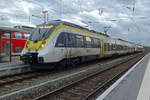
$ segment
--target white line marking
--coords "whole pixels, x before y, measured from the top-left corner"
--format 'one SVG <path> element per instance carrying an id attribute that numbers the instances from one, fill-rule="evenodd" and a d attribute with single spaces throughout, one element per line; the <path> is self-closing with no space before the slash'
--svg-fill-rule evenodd
<path id="1" fill-rule="evenodd" d="M 149 55 L 148 54 L 145 56 L 137 63 L 128 71 L 119 79 L 109 88 L 101 95 L 95 100 L 102 100 L 115 88 L 119 85 L 122 80 L 123 82 L 123 80 L 127 75 L 131 73 L 133 69 L 135 69 L 138 64 L 142 62 L 145 57 Z"/>
<path id="2" fill-rule="evenodd" d="M 28 65 L 18 65 L 15 67 L 10 67 L 12 66 L 8 67 L 0 68 L 0 71 L 7 70 L 18 69 L 18 68 L 29 67 Z"/>
<path id="3" fill-rule="evenodd" d="M 136 100 L 148 100 L 150 93 L 149 87 L 150 79 L 150 74 L 149 76 L 150 70 L 150 59 L 149 59 L 145 73 L 143 78 L 141 86 L 139 90 L 138 95 Z"/>
<path id="4" fill-rule="evenodd" d="M 2 64 L 4 65 L 0 65 L 0 67 L 11 66 L 18 65 L 16 64 Z"/>

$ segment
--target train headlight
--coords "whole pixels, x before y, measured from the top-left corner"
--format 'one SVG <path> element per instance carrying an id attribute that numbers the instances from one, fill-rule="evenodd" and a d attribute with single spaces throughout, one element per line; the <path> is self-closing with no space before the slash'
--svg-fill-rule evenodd
<path id="1" fill-rule="evenodd" d="M 45 46 L 46 42 L 44 41 L 43 41 L 40 47 L 41 48 L 43 48 Z"/>
<path id="2" fill-rule="evenodd" d="M 45 47 L 44 46 L 44 44 L 41 44 L 41 48 Z"/>

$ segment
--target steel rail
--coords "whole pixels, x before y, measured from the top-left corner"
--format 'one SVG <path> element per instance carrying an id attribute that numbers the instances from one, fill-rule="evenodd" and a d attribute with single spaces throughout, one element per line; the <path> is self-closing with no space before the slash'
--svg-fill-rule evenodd
<path id="1" fill-rule="evenodd" d="M 33 99 L 34 100 L 39 100 L 48 96 L 48 95 L 52 95 L 64 90 L 64 89 L 74 86 L 76 84 L 80 83 L 80 82 L 88 79 L 98 74 L 104 73 L 105 72 L 109 70 L 117 67 L 122 64 L 127 62 L 128 61 L 137 57 L 138 56 L 140 55 L 135 55 L 137 56 L 134 56 L 130 58 L 130 55 L 128 59 L 110 68 L 106 69 L 102 71 L 98 71 L 95 73 L 89 75 L 80 79 L 69 84 L 65 85 L 62 87 L 58 88 L 53 91 L 51 91 L 45 94 Z"/>

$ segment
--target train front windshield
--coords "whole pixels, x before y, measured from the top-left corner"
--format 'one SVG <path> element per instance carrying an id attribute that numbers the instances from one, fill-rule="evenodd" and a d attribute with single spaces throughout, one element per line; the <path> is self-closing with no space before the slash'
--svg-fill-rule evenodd
<path id="1" fill-rule="evenodd" d="M 37 26 L 37 28 L 35 28 L 33 32 L 30 36 L 29 40 L 36 42 L 38 41 L 42 41 L 48 38 L 58 24 L 54 22 L 51 22 L 51 24 L 42 24 Z"/>
<path id="2" fill-rule="evenodd" d="M 39 26 L 34 30 L 32 34 L 31 34 L 29 39 L 32 41 L 40 41 L 44 40 L 48 38 L 53 29 L 53 28 L 52 24 L 51 26 Z"/>

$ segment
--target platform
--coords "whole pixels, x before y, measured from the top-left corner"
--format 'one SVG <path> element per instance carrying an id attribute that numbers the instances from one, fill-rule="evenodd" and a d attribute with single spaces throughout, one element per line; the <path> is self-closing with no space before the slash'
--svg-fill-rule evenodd
<path id="1" fill-rule="evenodd" d="M 30 66 L 29 65 L 19 64 L 7 63 L 9 64 L 4 63 L 0 63 L 0 77 L 2 77 L 12 75 L 23 73 L 30 72 L 31 70 Z"/>
<path id="2" fill-rule="evenodd" d="M 95 100 L 150 100 L 150 53 L 148 54 L 136 64 L 124 75 L 118 80 L 109 88 L 100 96 Z"/>

